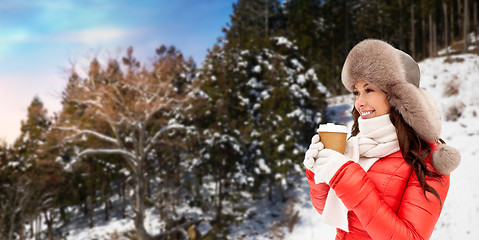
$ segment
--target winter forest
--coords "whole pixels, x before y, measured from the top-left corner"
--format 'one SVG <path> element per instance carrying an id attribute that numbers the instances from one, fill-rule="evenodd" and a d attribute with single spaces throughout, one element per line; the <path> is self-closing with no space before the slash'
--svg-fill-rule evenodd
<path id="1" fill-rule="evenodd" d="M 200 66 L 174 46 L 158 46 L 151 62 L 139 62 L 135 56 L 135 46 L 130 46 L 120 59 L 109 59 L 105 62 L 92 58 L 84 76 L 72 68 L 61 101 L 62 111 L 48 114 L 40 98 L 33 98 L 21 126 L 21 133 L 13 144 L 0 144 L 0 239 L 68 239 L 68 230 L 76 219 L 85 219 L 84 228 L 92 228 L 118 218 L 132 223 L 133 228 L 120 229 L 103 239 L 229 239 L 245 221 L 252 225 L 274 205 L 282 210 L 274 212 L 270 230 L 274 239 L 280 239 L 298 223 L 298 212 L 290 208 L 298 196 L 288 194 L 296 187 L 295 182 L 304 180 L 303 156 L 318 124 L 335 120 L 327 110 L 328 99 L 347 94 L 340 80 L 341 67 L 348 52 L 358 42 L 366 38 L 382 39 L 407 52 L 418 62 L 426 58 L 447 57 L 464 53 L 479 54 L 477 48 L 470 48 L 479 34 L 479 0 L 396 0 L 392 1 L 364 0 L 239 0 L 232 5 L 233 13 L 214 46 L 210 48 Z M 145 222 L 154 215 L 157 223 L 153 228 Z M 459 109 L 451 115 L 461 115 Z"/>

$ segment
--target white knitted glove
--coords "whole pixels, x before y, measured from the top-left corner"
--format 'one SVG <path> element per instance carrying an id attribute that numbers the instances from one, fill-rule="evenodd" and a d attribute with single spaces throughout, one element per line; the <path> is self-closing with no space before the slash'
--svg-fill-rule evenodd
<path id="1" fill-rule="evenodd" d="M 314 179 L 316 184 L 321 183 L 325 183 L 329 184 L 332 178 L 342 165 L 348 162 L 348 158 L 347 158 L 342 154 L 333 150 L 329 149 L 324 149 L 318 152 L 317 158 L 310 170 L 315 174 Z"/>
<path id="2" fill-rule="evenodd" d="M 318 134 L 317 134 L 313 136 L 311 140 L 311 143 L 308 150 L 306 151 L 305 156 L 303 163 L 306 168 L 310 170 L 311 170 L 317 157 L 320 150 L 324 149 L 324 146 L 322 142 L 320 142 L 320 138 Z"/>

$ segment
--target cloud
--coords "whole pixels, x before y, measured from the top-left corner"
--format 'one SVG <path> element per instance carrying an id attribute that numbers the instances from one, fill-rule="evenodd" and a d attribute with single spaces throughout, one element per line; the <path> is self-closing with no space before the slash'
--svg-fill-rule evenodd
<path id="1" fill-rule="evenodd" d="M 132 36 L 132 34 L 138 34 L 138 30 L 132 26 L 136 23 L 141 20 L 144 15 L 132 15 L 122 10 L 123 6 L 116 1 L 101 1 L 93 0 L 77 1 L 73 0 L 53 1 L 49 1 L 5 0 L 0 7 L 0 44 L 46 43 L 50 42 L 57 43 L 95 43 L 109 41 Z M 136 9 L 136 4 L 131 6 Z"/>
<path id="2" fill-rule="evenodd" d="M 17 30 L 12 32 L 6 33 L 1 33 L 0 36 L 0 43 L 3 44 L 15 43 L 29 41 L 29 36 L 30 34 L 26 31 Z"/>
<path id="3" fill-rule="evenodd" d="M 56 32 L 49 34 L 42 34 L 23 31 L 19 31 L 6 35 L 0 36 L 0 43 L 4 44 L 33 43 L 43 42 L 70 43 L 75 43 L 86 44 L 113 41 L 111 40 L 117 41 L 124 38 L 137 37 L 141 35 L 147 29 L 134 29 L 112 28 L 98 28 L 96 29 L 71 30 Z"/>
<path id="4" fill-rule="evenodd" d="M 40 38 L 41 41 L 47 41 L 69 43 L 86 43 L 84 44 L 102 42 L 113 40 L 116 40 L 127 37 L 132 37 L 137 35 L 141 33 L 141 30 L 135 30 L 116 28 L 102 28 L 98 29 L 90 29 L 74 31 L 66 31 L 57 33 Z"/>

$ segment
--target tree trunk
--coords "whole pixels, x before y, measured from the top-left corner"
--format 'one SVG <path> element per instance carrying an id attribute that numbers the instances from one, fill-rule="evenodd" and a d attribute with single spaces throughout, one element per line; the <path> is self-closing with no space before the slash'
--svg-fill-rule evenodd
<path id="1" fill-rule="evenodd" d="M 221 219 L 222 215 L 222 180 L 220 179 L 219 178 L 216 182 L 216 192 L 217 198 L 216 207 L 216 219 L 219 220 Z"/>
<path id="2" fill-rule="evenodd" d="M 88 215 L 88 208 L 87 204 L 88 206 L 87 201 L 87 199 L 85 199 L 83 203 L 83 211 L 84 217 L 87 217 Z"/>
<path id="3" fill-rule="evenodd" d="M 68 221 L 67 218 L 65 211 L 65 207 L 60 207 L 59 212 L 60 212 L 61 220 L 66 223 Z"/>
<path id="4" fill-rule="evenodd" d="M 381 14 L 377 14 L 378 18 L 378 23 L 380 30 L 380 35 L 383 36 L 384 34 L 384 25 L 382 19 L 383 15 Z M 377 5 L 377 9 L 381 9 L 381 3 L 380 1 L 376 1 Z"/>
<path id="5" fill-rule="evenodd" d="M 464 45 L 463 52 L 467 52 L 468 48 L 468 27 L 469 23 L 468 12 L 469 7 L 468 6 L 468 0 L 464 0 L 464 18 L 463 29 L 463 33 Z"/>
<path id="6" fill-rule="evenodd" d="M 476 29 L 479 27 L 478 24 L 478 11 L 477 7 L 478 9 L 477 1 L 474 1 L 473 6 L 473 28 Z M 477 40 L 476 41 L 477 43 Z"/>
<path id="7" fill-rule="evenodd" d="M 43 222 L 42 219 L 42 214 L 39 214 L 36 220 L 35 229 L 36 227 L 36 232 L 35 239 L 37 240 L 41 239 L 41 235 L 42 223 Z"/>
<path id="8" fill-rule="evenodd" d="M 421 30 L 422 36 L 421 42 L 422 44 L 422 57 L 425 58 L 427 57 L 427 44 L 426 31 L 427 27 L 426 24 L 425 16 L 422 15 L 421 18 L 422 32 Z"/>
<path id="9" fill-rule="evenodd" d="M 433 51 L 434 57 L 437 57 L 437 41 L 438 43 L 437 38 L 437 30 L 436 23 L 437 22 L 433 21 L 433 29 L 432 27 L 433 31 Z"/>
<path id="10" fill-rule="evenodd" d="M 37 239 L 35 238 L 34 237 L 34 221 L 35 221 L 33 217 L 31 220 L 30 218 L 30 226 L 29 231 L 30 235 L 33 239 Z"/>
<path id="11" fill-rule="evenodd" d="M 450 57 L 449 51 L 448 34 L 448 19 L 447 8 L 447 4 L 443 2 L 443 6 L 444 16 L 444 38 L 446 54 L 447 58 L 445 59 L 449 59 Z"/>
<path id="12" fill-rule="evenodd" d="M 102 187 L 102 199 L 105 205 L 104 208 L 104 220 L 107 221 L 109 220 L 109 202 L 108 197 L 106 193 L 106 189 L 109 184 L 109 183 L 108 179 L 107 181 L 103 182 Z"/>
<path id="13" fill-rule="evenodd" d="M 403 29 L 403 15 L 402 0 L 399 0 L 399 45 L 400 49 L 405 50 L 404 38 Z"/>
<path id="14" fill-rule="evenodd" d="M 413 58 L 416 58 L 415 45 L 415 26 L 414 21 L 415 23 L 414 14 L 414 5 L 412 2 L 410 10 L 411 14 L 411 33 L 410 44 L 410 48 L 411 54 Z"/>
<path id="15" fill-rule="evenodd" d="M 432 17 L 432 13 L 429 13 L 429 46 L 429 57 L 435 57 L 434 54 L 434 46 L 433 48 L 434 42 L 434 35 L 433 28 Z"/>
<path id="16" fill-rule="evenodd" d="M 345 18 L 345 27 L 344 38 L 345 42 L 344 49 L 344 54 L 347 54 L 349 50 L 349 16 L 349 12 L 348 7 L 347 0 L 344 0 L 344 6 L 345 12 L 344 10 Z"/>
<path id="17" fill-rule="evenodd" d="M 269 177 L 268 192 L 268 200 L 271 201 L 272 201 L 273 184 L 273 180 L 272 177 Z"/>
<path id="18" fill-rule="evenodd" d="M 149 180 L 146 180 L 146 195 L 148 199 L 151 199 L 152 196 L 151 185 Z M 147 176 L 147 179 L 151 179 L 154 178 L 150 175 L 152 175 L 152 173 L 149 169 L 150 169 L 150 166 L 149 166 L 145 169 L 148 169 L 147 174 L 146 172 Z"/>
<path id="19" fill-rule="evenodd" d="M 94 225 L 93 220 L 93 205 L 91 196 L 88 196 L 86 200 L 86 207 L 88 219 L 89 229 L 93 228 Z"/>
<path id="20" fill-rule="evenodd" d="M 50 240 L 54 240 L 53 231 L 53 219 L 54 221 L 53 214 L 50 212 L 49 214 L 48 210 L 44 212 L 44 215 L 45 221 L 47 225 L 47 231 L 48 239 Z"/>
<path id="21" fill-rule="evenodd" d="M 269 0 L 266 0 L 265 3 L 265 35 L 268 39 L 269 33 L 269 18 L 268 13 L 269 15 L 268 9 L 269 11 L 268 6 Z"/>
<path id="22" fill-rule="evenodd" d="M 457 22 L 459 28 L 458 28 L 456 37 L 457 35 L 460 39 L 460 36 L 462 36 L 464 31 L 463 16 L 463 11 L 462 2 L 464 0 L 457 0 L 457 18 L 455 22 Z"/>
<path id="23" fill-rule="evenodd" d="M 479 33 L 478 16 L 478 8 L 477 1 L 475 1 L 473 5 L 473 16 L 474 20 L 473 20 L 475 32 L 475 36 L 476 50 L 479 54 Z"/>
<path id="24" fill-rule="evenodd" d="M 21 226 L 19 230 L 19 239 L 21 240 L 25 240 L 25 236 L 23 235 L 25 235 L 25 231 L 24 227 Z"/>
<path id="25" fill-rule="evenodd" d="M 455 38 L 455 28 L 454 13 L 453 2 L 451 2 L 449 3 L 450 15 L 449 19 L 450 25 L 450 34 L 451 46 L 453 42 L 454 42 Z"/>
<path id="26" fill-rule="evenodd" d="M 282 181 L 280 181 L 279 184 L 281 197 L 281 201 L 284 202 L 285 202 L 287 198 L 286 199 L 285 188 L 286 188 L 288 187 L 283 185 Z M 287 183 L 285 184 L 287 185 Z"/>
<path id="27" fill-rule="evenodd" d="M 126 204 L 125 185 L 125 181 L 123 180 L 121 181 L 120 181 L 117 189 L 120 200 L 121 205 L 120 207 L 120 211 L 122 219 L 123 219 L 126 217 L 125 212 Z"/>
<path id="28" fill-rule="evenodd" d="M 11 216 L 9 218 L 8 227 L 7 225 L 8 231 L 6 238 L 6 239 L 11 240 L 15 239 L 13 238 L 15 226 L 14 219 L 15 221 L 15 219 L 14 215 L 16 214 L 11 214 Z"/>
<path id="29" fill-rule="evenodd" d="M 145 215 L 146 184 L 145 173 L 145 161 L 138 161 L 137 171 L 135 176 L 136 180 L 135 187 L 135 205 L 136 211 L 134 221 L 135 228 L 137 232 L 138 240 L 149 240 L 150 236 L 147 232 L 144 225 Z"/>
<path id="30" fill-rule="evenodd" d="M 110 201 L 107 199 L 105 199 L 105 204 L 104 215 L 105 213 L 104 218 L 104 220 L 107 221 L 109 220 L 109 215 Z"/>

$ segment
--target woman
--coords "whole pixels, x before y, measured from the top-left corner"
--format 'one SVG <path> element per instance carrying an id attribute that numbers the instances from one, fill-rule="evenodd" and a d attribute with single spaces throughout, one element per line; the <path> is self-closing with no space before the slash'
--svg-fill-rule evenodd
<path id="1" fill-rule="evenodd" d="M 354 122 L 344 155 L 324 147 L 317 134 L 313 137 L 311 146 L 306 153 L 304 163 L 307 169 L 307 175 L 312 203 L 318 212 L 323 215 L 322 221 L 337 228 L 336 239 L 429 239 L 441 212 L 449 187 L 449 175 L 459 164 L 460 156 L 457 150 L 445 144 L 439 137 L 441 129 L 440 117 L 432 97 L 424 90 L 419 88 L 420 74 L 418 64 L 407 54 L 380 40 L 367 39 L 361 42 L 354 47 L 347 56 L 342 72 L 342 81 L 345 87 L 355 95 L 354 107 L 352 111 Z"/>

